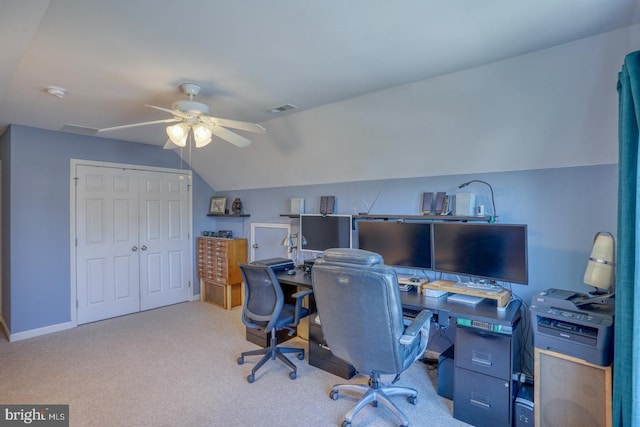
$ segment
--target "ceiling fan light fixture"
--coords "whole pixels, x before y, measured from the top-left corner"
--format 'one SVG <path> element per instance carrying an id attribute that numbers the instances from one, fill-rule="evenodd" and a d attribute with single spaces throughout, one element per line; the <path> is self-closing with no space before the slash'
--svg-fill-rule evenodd
<path id="1" fill-rule="evenodd" d="M 195 143 L 196 148 L 200 148 L 208 145 L 211 141 L 212 134 L 211 130 L 207 127 L 203 125 L 196 125 L 192 127 Z"/>
<path id="2" fill-rule="evenodd" d="M 176 145 L 180 147 L 185 147 L 188 134 L 190 128 L 187 124 L 183 123 L 179 123 L 174 125 L 166 127 L 166 132 L 170 140 Z"/>

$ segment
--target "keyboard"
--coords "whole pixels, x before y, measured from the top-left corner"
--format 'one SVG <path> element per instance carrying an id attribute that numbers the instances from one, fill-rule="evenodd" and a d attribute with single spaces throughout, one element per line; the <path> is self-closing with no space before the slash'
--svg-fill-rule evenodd
<path id="1" fill-rule="evenodd" d="M 499 292 L 503 290 L 501 286 L 489 283 L 471 282 L 456 282 L 455 286 L 467 289 L 487 291 L 488 292 Z"/>
<path id="2" fill-rule="evenodd" d="M 422 310 L 417 310 L 403 307 L 403 317 L 415 318 L 421 311 Z"/>

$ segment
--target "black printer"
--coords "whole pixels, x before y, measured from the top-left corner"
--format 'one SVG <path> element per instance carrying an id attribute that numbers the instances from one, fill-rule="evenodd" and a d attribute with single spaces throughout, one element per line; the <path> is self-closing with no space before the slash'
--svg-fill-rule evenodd
<path id="1" fill-rule="evenodd" d="M 601 366 L 607 366 L 611 364 L 613 357 L 614 305 L 587 294 L 558 289 L 549 289 L 533 296 L 530 308 L 535 347 L 558 352 L 576 357 Z"/>
<path id="2" fill-rule="evenodd" d="M 252 262 L 251 264 L 268 266 L 275 272 L 285 271 L 295 269 L 295 264 L 291 259 L 285 258 L 271 258 L 269 259 L 257 260 Z"/>

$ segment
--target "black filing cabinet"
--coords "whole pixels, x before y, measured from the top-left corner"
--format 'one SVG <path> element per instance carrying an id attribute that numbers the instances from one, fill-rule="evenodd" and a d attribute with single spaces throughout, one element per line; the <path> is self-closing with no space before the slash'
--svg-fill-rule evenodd
<path id="1" fill-rule="evenodd" d="M 519 316 L 511 326 L 504 327 L 485 321 L 458 320 L 455 343 L 453 402 L 454 417 L 477 427 L 508 427 L 512 425 L 513 400 L 517 390 L 512 378 L 514 372 L 520 372 Z"/>

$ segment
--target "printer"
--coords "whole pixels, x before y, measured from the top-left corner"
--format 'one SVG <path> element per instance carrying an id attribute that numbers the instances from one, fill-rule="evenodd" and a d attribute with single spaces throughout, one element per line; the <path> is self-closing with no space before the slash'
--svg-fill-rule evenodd
<path id="1" fill-rule="evenodd" d="M 257 265 L 268 266 L 275 272 L 291 270 L 295 268 L 294 262 L 290 259 L 286 258 L 268 258 L 270 259 L 265 259 L 253 261 L 251 264 Z"/>
<path id="2" fill-rule="evenodd" d="M 571 291 L 551 288 L 533 296 L 530 308 L 535 347 L 570 355 L 600 366 L 607 366 L 611 364 L 613 357 L 613 341 L 614 305 L 596 296 Z"/>

